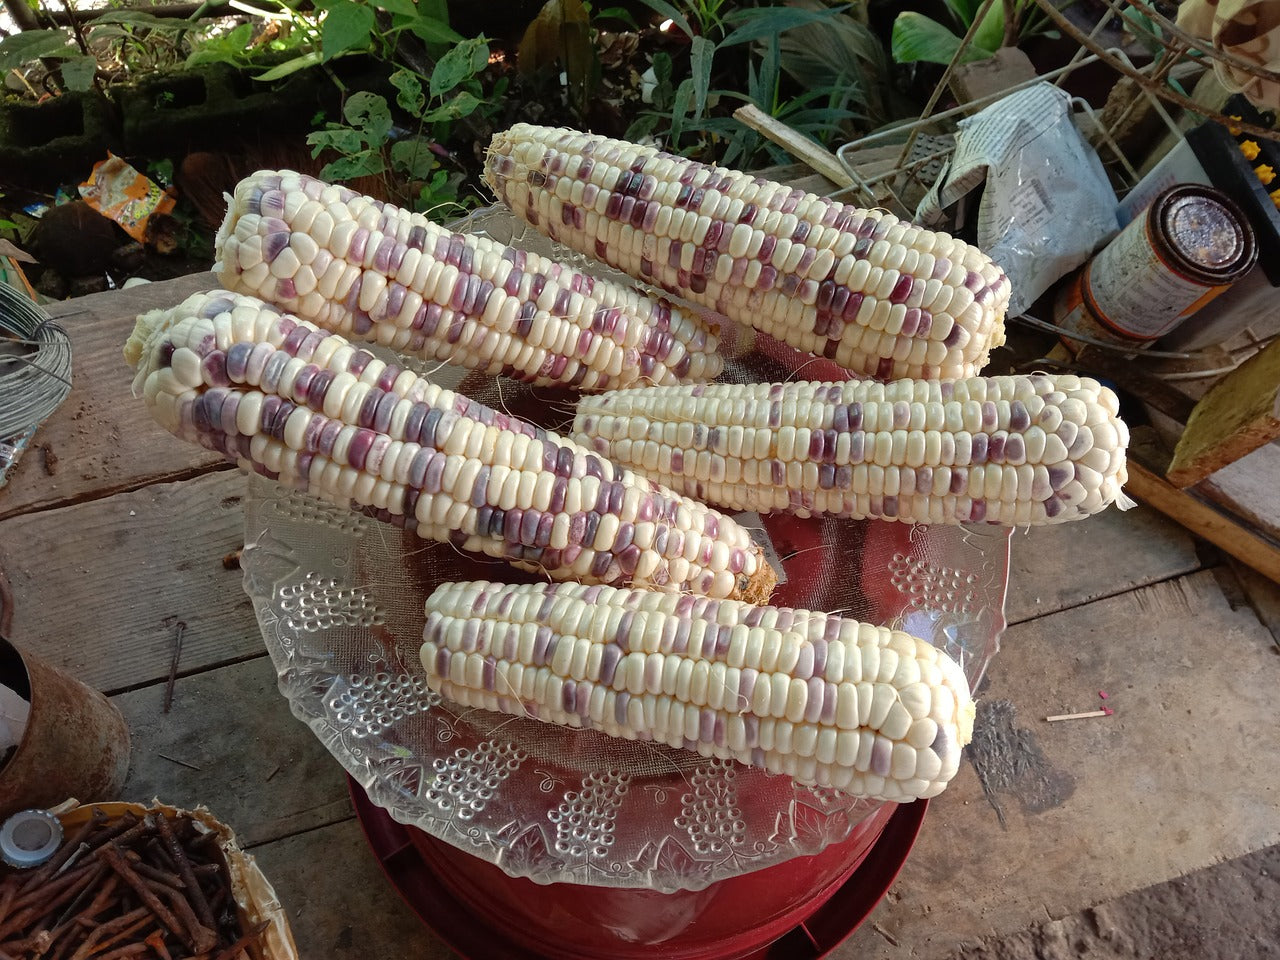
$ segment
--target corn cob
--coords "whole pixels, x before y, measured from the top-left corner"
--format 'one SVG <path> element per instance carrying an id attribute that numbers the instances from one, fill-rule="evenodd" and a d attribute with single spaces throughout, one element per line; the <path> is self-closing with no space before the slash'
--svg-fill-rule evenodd
<path id="1" fill-rule="evenodd" d="M 701 321 L 671 304 L 484 237 L 453 233 L 421 216 L 290 171 L 260 171 L 239 183 L 218 236 L 216 272 L 226 288 L 258 296 L 333 332 L 382 345 L 422 359 L 451 362 L 538 383 L 597 390 L 647 383 L 672 384 L 710 380 L 722 369 L 715 336 Z"/>
<path id="2" fill-rule="evenodd" d="M 520 217 L 563 244 L 807 352 L 825 357 L 859 374 L 881 378 L 955 379 L 975 375 L 986 363 L 990 350 L 1004 341 L 1002 318 L 1011 292 L 1008 278 L 983 252 L 952 237 L 904 222 L 882 211 L 860 209 L 739 172 L 694 162 L 649 148 L 567 130 L 520 124 L 494 137 L 486 164 L 486 178 L 498 197 Z"/>
<path id="3" fill-rule="evenodd" d="M 939 382 L 919 381 L 716 385 L 619 391 L 579 400 L 573 438 L 669 488 L 723 508 L 929 523 L 989 522 L 1013 525 L 1056 523 L 1092 515 L 1122 496 L 1128 435 L 1114 392 L 1085 377 L 1036 375 Z"/>
<path id="4" fill-rule="evenodd" d="M 800 781 L 879 799 L 905 801 L 937 795 L 958 770 L 961 748 L 971 737 L 975 709 L 963 671 L 948 655 L 905 633 L 818 612 L 573 584 L 518 586 L 477 582 L 444 584 L 429 597 L 421 657 L 430 687 L 458 703 L 634 739 L 651 740 L 793 776 Z"/>
<path id="5" fill-rule="evenodd" d="M 198 442 L 264 475 L 344 505 L 354 503 L 427 539 L 452 543 L 464 550 L 504 559 L 555 578 L 648 586 L 725 597 L 767 598 L 775 576 L 744 528 L 711 509 L 668 492 L 567 440 L 448 391 L 252 297 L 218 291 L 193 296 L 177 307 L 140 316 L 124 354 L 137 371 L 133 390 L 143 395 L 159 423 L 182 438 Z"/>

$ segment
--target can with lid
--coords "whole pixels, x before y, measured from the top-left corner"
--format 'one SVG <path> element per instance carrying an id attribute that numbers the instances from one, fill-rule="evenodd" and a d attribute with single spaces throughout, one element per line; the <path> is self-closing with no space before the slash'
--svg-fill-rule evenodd
<path id="1" fill-rule="evenodd" d="M 1055 304 L 1055 322 L 1061 329 L 1140 348 L 1160 338 L 1223 291 L 1252 267 L 1257 257 L 1255 238 L 1248 220 L 1232 200 L 1216 189 L 1196 184 L 1179 184 L 1164 191 L 1068 282 Z"/>

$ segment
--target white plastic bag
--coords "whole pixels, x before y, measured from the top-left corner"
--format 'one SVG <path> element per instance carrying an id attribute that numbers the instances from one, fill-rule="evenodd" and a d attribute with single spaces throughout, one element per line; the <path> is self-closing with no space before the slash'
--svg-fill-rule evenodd
<path id="1" fill-rule="evenodd" d="M 1117 200 L 1096 153 L 1071 122 L 1069 95 L 1046 81 L 1012 94 L 958 124 L 957 145 L 948 169 L 922 201 L 915 214 L 919 222 L 934 225 L 942 219 L 943 211 L 985 182 L 978 213 L 977 244 L 1008 273 L 1012 287 L 1009 315 L 1022 313 L 1056 281 L 1083 263 L 1093 250 L 1117 231 Z"/>

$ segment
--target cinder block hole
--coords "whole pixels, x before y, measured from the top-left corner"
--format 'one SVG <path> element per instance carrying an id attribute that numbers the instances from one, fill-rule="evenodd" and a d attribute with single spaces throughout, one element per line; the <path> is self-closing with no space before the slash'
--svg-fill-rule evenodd
<path id="1" fill-rule="evenodd" d="M 156 90 L 154 97 L 157 108 L 165 110 L 189 108 L 203 105 L 207 99 L 207 91 L 204 78 L 198 75 L 180 76 L 168 77 L 163 87 Z"/>
<path id="2" fill-rule="evenodd" d="M 9 147 L 31 147 L 42 146 L 53 140 L 65 137 L 78 137 L 85 133 L 81 100 L 61 96 L 38 106 L 15 106 L 9 109 Z"/>

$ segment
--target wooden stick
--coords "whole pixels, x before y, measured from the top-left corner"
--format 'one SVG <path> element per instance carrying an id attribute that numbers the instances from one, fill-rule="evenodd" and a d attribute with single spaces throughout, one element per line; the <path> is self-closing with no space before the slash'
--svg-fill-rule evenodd
<path id="1" fill-rule="evenodd" d="M 768 115 L 753 104 L 747 104 L 734 111 L 734 118 L 782 147 L 790 154 L 805 163 L 839 187 L 851 187 L 854 181 L 836 155 L 784 123 Z"/>
<path id="2" fill-rule="evenodd" d="M 1049 716 L 1044 719 L 1048 722 L 1053 722 L 1109 716 L 1113 712 L 1103 709 L 1100 710 Z"/>

